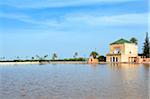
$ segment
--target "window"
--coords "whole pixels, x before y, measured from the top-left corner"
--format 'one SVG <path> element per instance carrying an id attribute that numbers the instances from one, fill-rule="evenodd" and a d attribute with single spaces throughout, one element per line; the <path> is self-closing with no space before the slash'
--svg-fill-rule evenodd
<path id="1" fill-rule="evenodd" d="M 110 57 L 110 62 L 112 62 L 112 57 Z"/>
<path id="2" fill-rule="evenodd" d="M 113 62 L 115 62 L 115 57 L 113 57 Z"/>
<path id="3" fill-rule="evenodd" d="M 119 48 L 116 48 L 113 53 L 115 54 L 119 54 L 121 52 Z"/>
<path id="4" fill-rule="evenodd" d="M 116 57 L 116 62 L 118 62 L 118 57 Z"/>

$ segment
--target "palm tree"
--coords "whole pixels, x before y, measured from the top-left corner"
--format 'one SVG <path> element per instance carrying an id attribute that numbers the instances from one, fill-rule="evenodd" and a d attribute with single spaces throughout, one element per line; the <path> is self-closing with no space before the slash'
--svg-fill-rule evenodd
<path id="1" fill-rule="evenodd" d="M 78 52 L 75 52 L 73 57 L 76 58 L 78 56 Z"/>
<path id="2" fill-rule="evenodd" d="M 34 57 L 30 58 L 33 60 L 34 60 Z"/>
<path id="3" fill-rule="evenodd" d="M 94 58 L 97 58 L 98 54 L 99 55 L 96 51 L 92 51 L 90 55 L 91 56 Z"/>
<path id="4" fill-rule="evenodd" d="M 137 46 L 138 43 L 137 42 L 138 40 L 134 37 L 133 36 L 130 40 L 130 42 L 135 43 Z"/>
<path id="5" fill-rule="evenodd" d="M 38 55 L 36 55 L 38 61 L 39 59 L 40 61 L 44 59 Z"/>
<path id="6" fill-rule="evenodd" d="M 5 59 L 5 57 L 1 57 L 0 59 L 3 60 Z"/>
<path id="7" fill-rule="evenodd" d="M 53 53 L 52 60 L 54 60 L 58 57 L 56 53 Z"/>
<path id="8" fill-rule="evenodd" d="M 20 56 L 17 56 L 17 60 L 20 60 L 19 57 Z"/>
<path id="9" fill-rule="evenodd" d="M 36 58 L 39 59 L 40 58 L 39 55 L 36 55 Z"/>
<path id="10" fill-rule="evenodd" d="M 44 58 L 45 59 L 49 56 L 47 55 L 45 55 Z"/>

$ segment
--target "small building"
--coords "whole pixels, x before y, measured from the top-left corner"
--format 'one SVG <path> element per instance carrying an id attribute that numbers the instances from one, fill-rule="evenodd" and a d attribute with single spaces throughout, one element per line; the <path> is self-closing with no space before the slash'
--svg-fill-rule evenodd
<path id="1" fill-rule="evenodd" d="M 106 56 L 106 61 L 109 62 L 135 62 L 137 58 L 138 54 L 138 48 L 136 44 L 135 43 L 131 43 L 130 41 L 124 39 L 120 39 L 110 44 L 110 51 Z"/>
<path id="2" fill-rule="evenodd" d="M 146 58 L 146 56 L 142 54 L 138 54 L 138 57 L 136 59 L 136 63 L 150 63 L 150 58 Z"/>
<path id="3" fill-rule="evenodd" d="M 99 63 L 98 59 L 91 57 L 88 59 L 88 64 L 98 64 Z"/>

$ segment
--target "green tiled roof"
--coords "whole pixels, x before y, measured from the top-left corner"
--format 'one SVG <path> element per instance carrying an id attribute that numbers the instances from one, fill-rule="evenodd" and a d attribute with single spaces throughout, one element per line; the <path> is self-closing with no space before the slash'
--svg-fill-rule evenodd
<path id="1" fill-rule="evenodd" d="M 110 44 L 110 45 L 117 44 L 121 44 L 128 43 L 132 43 L 130 41 L 126 40 L 121 38 L 121 39 L 118 40 Z"/>

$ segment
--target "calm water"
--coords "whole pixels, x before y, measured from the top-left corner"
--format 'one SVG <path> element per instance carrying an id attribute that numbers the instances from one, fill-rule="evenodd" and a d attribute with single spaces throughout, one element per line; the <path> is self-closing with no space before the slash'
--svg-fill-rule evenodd
<path id="1" fill-rule="evenodd" d="M 78 65 L 72 64 L 58 64 L 54 65 L 50 64 L 52 65 L 12 65 L 0 66 L 0 99 L 149 99 L 149 80 L 150 76 L 149 71 L 150 66 L 148 65 L 139 65 L 123 64 L 119 65 L 115 64 L 107 65 L 109 64 L 98 65 L 76 64 Z"/>

